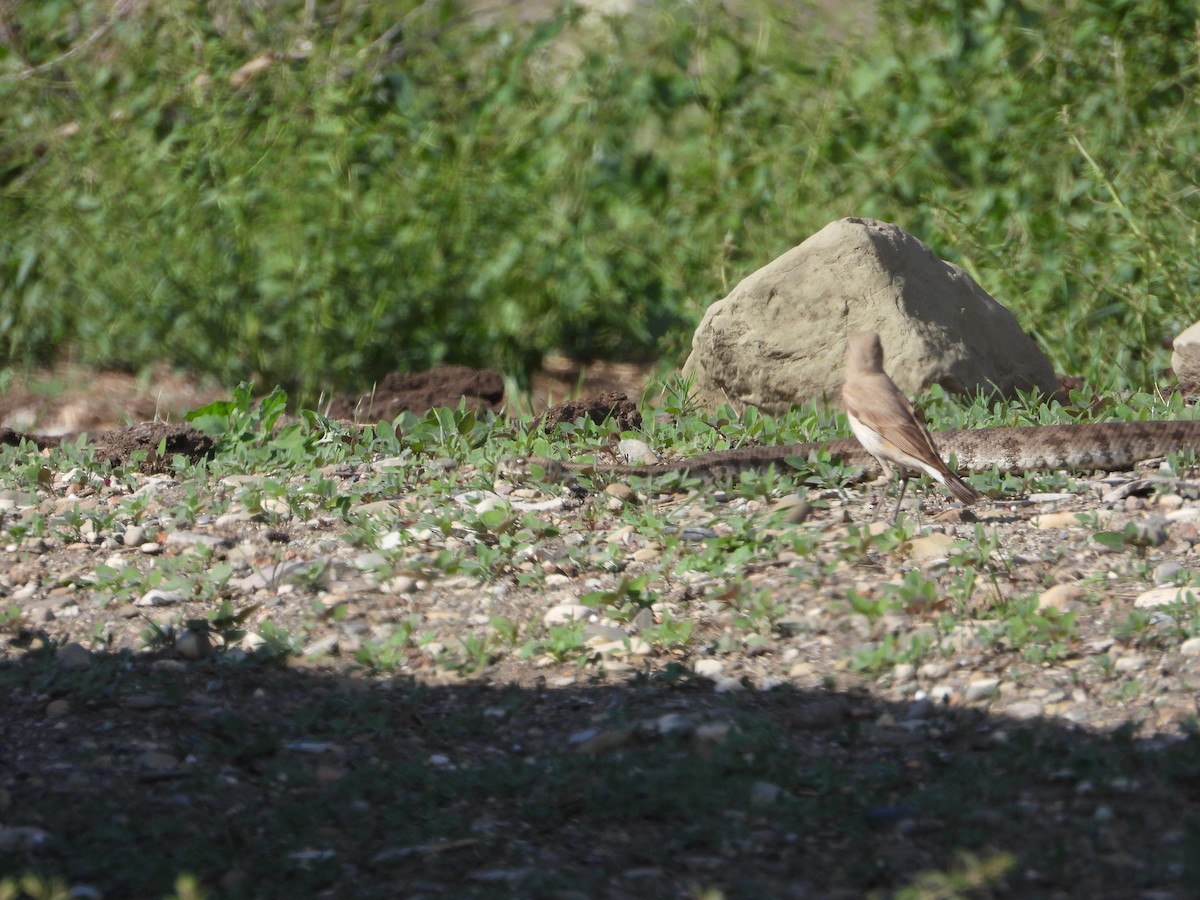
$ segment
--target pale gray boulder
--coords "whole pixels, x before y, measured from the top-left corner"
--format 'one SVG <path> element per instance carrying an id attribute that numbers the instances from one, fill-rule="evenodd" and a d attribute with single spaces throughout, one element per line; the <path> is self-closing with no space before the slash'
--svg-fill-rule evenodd
<path id="1" fill-rule="evenodd" d="M 1181 384 L 1190 386 L 1200 384 L 1200 321 L 1191 325 L 1177 336 L 1173 342 L 1172 365 L 1177 381 Z"/>
<path id="2" fill-rule="evenodd" d="M 692 351 L 682 372 L 693 377 L 700 401 L 710 404 L 728 402 L 738 409 L 751 405 L 774 415 L 813 398 L 836 402 L 842 381 L 842 359 L 848 334 L 864 330 L 879 331 L 884 346 L 886 371 L 906 394 L 916 394 L 936 383 L 954 394 L 997 393 L 1006 396 L 1035 387 L 1049 395 L 1058 385 L 1051 363 L 1009 310 L 988 295 L 964 270 L 937 257 L 926 245 L 897 226 L 872 219 L 846 218 L 832 223 L 793 249 L 744 279 L 728 296 L 709 307 L 694 336 Z"/>

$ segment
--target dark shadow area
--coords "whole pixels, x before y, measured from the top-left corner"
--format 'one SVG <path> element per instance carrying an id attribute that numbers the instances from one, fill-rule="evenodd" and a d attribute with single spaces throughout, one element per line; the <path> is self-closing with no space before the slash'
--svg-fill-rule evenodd
<path id="1" fill-rule="evenodd" d="M 179 873 L 191 873 L 212 897 L 859 897 L 921 883 L 944 891 L 914 896 L 1161 898 L 1194 896 L 1200 856 L 1200 749 L 1195 738 L 1139 738 L 1136 724 L 1111 736 L 1086 732 L 1062 722 L 1021 721 L 933 703 L 887 704 L 865 694 L 791 690 L 714 692 L 712 684 L 681 668 L 611 684 L 571 665 L 548 667 L 539 684 L 423 686 L 406 679 L 379 681 L 315 668 L 95 654 L 90 665 L 69 669 L 63 656 L 35 650 L 0 667 L 0 874 L 34 873 L 93 888 L 106 898 L 172 896 Z"/>

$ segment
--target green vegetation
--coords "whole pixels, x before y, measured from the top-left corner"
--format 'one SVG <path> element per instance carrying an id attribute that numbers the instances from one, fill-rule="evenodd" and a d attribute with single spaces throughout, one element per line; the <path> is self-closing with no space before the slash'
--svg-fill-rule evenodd
<path id="1" fill-rule="evenodd" d="M 362 385 L 389 370 L 449 361 L 497 366 L 521 377 L 555 347 L 579 356 L 680 356 L 702 309 L 742 277 L 839 216 L 866 215 L 894 221 L 965 267 L 1034 333 L 1061 368 L 1110 384 L 1148 386 L 1167 361 L 1160 341 L 1195 317 L 1197 226 L 1187 209 L 1195 189 L 1200 127 L 1191 99 L 1197 83 L 1196 6 L 1179 0 L 1109 3 L 1073 0 L 1038 10 L 1017 2 L 880 2 L 872 15 L 850 6 L 844 22 L 763 2 L 676 4 L 613 20 L 566 10 L 534 26 L 487 18 L 455 3 L 276 1 L 208 7 L 176 1 L 116 6 L 91 0 L 6 4 L 0 21 L 0 363 L 27 366 L 70 354 L 82 363 L 136 368 L 163 359 L 234 381 L 282 384 L 309 404 L 322 388 Z"/>

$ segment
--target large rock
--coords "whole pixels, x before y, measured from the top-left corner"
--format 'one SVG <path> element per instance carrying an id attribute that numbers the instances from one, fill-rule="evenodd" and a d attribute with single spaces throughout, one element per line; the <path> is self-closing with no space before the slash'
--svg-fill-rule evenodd
<path id="1" fill-rule="evenodd" d="M 1173 342 L 1172 367 L 1175 373 L 1177 381 L 1190 392 L 1194 392 L 1195 385 L 1200 384 L 1200 321 L 1193 324 L 1176 337 Z"/>
<path id="2" fill-rule="evenodd" d="M 842 382 L 842 358 L 848 334 L 864 329 L 880 332 L 887 370 L 900 388 L 911 396 L 936 383 L 954 394 L 995 393 L 1011 396 L 1017 389 L 1037 388 L 1049 395 L 1058 387 L 1052 365 L 1007 309 L 988 295 L 963 269 L 939 259 L 926 245 L 896 226 L 871 219 L 847 218 L 831 224 L 798 246 L 744 279 L 728 296 L 710 306 L 696 332 L 683 374 L 693 376 L 701 401 L 709 403 L 731 402 L 736 408 L 751 405 L 775 415 L 811 399 L 836 399 Z"/>

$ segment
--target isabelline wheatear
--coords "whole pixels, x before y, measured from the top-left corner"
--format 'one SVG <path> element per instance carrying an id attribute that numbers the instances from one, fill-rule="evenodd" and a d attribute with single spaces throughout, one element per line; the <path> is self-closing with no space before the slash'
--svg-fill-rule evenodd
<path id="1" fill-rule="evenodd" d="M 976 503 L 983 495 L 948 468 L 941 458 L 931 436 L 917 415 L 912 405 L 883 369 L 883 351 L 879 335 L 875 332 L 858 332 L 850 336 L 846 352 L 846 370 L 843 388 L 843 398 L 851 429 L 862 446 L 877 460 L 885 475 L 890 478 L 894 468 L 900 473 L 901 485 L 893 517 L 897 518 L 909 478 L 913 472 L 924 472 L 947 489 L 964 504 Z"/>

